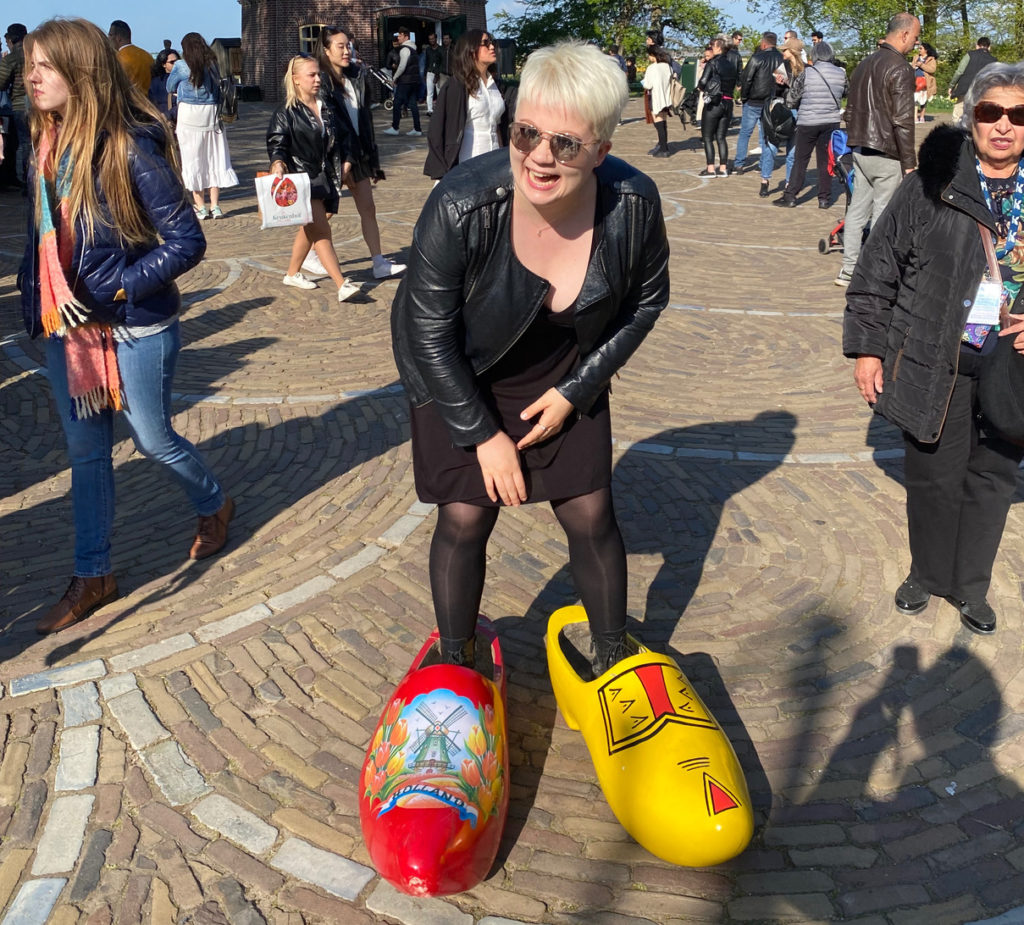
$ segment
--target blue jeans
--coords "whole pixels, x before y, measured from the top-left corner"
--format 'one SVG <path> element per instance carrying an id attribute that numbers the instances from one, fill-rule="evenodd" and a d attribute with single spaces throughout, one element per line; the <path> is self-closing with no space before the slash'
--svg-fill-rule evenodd
<path id="1" fill-rule="evenodd" d="M 774 167 L 774 161 L 779 149 L 762 137 L 762 150 L 760 158 L 760 175 L 762 180 L 770 180 Z M 787 148 L 785 177 L 787 184 L 792 171 L 796 150 L 795 130 L 787 142 Z M 795 121 L 797 115 L 797 110 L 791 110 Z"/>
<path id="2" fill-rule="evenodd" d="M 400 83 L 395 86 L 392 119 L 392 127 L 397 130 L 400 122 L 402 107 L 408 108 L 412 115 L 414 130 L 419 132 L 421 128 L 418 104 L 419 84 Z"/>
<path id="3" fill-rule="evenodd" d="M 182 486 L 198 515 L 207 516 L 217 513 L 226 499 L 223 491 L 194 446 L 175 432 L 170 422 L 171 388 L 177 355 L 180 349 L 180 327 L 177 322 L 161 333 L 117 345 L 117 361 L 122 380 L 126 408 L 123 413 L 138 452 L 166 465 Z M 114 412 L 107 410 L 80 420 L 72 420 L 64 346 L 60 340 L 47 338 L 45 343 L 48 375 L 67 442 L 72 474 L 72 499 L 75 534 L 75 575 L 93 578 L 111 573 L 110 544 L 114 515 L 113 442 Z"/>
<path id="4" fill-rule="evenodd" d="M 734 165 L 737 170 L 742 168 L 747 156 L 749 141 L 755 126 L 759 124 L 761 114 L 764 106 L 764 102 L 744 101 L 742 106 L 740 131 L 737 139 Z"/>

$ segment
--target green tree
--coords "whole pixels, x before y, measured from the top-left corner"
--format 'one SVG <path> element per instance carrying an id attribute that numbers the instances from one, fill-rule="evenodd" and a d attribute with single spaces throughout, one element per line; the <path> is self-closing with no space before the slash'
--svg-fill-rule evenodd
<path id="1" fill-rule="evenodd" d="M 627 53 L 636 54 L 642 50 L 645 30 L 660 28 L 666 33 L 666 41 L 680 42 L 686 39 L 705 41 L 721 29 L 721 11 L 706 0 L 664 0 L 660 3 L 653 3 L 648 0 L 523 0 L 524 13 L 515 16 L 504 10 L 494 16 L 496 34 L 502 37 L 516 39 L 519 52 L 526 54 L 538 47 L 563 39 L 570 38 L 596 42 L 602 45 L 616 44 Z"/>

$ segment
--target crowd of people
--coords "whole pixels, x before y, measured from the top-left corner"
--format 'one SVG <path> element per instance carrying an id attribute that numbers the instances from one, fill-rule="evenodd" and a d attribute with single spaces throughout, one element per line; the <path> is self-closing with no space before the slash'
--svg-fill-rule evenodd
<path id="1" fill-rule="evenodd" d="M 329 227 L 345 187 L 351 192 L 377 279 L 404 274 L 391 313 L 395 357 L 410 403 L 417 493 L 440 508 L 429 568 L 444 661 L 471 663 L 488 537 L 501 506 L 549 500 L 568 537 L 571 567 L 592 623 L 596 675 L 624 654 L 625 560 L 611 502 L 607 383 L 648 333 L 668 298 L 667 248 L 657 189 L 641 172 L 608 154 L 628 95 L 628 60 L 581 43 L 563 43 L 530 55 L 516 95 L 498 80 L 494 38 L 480 29 L 425 46 L 431 117 L 425 172 L 437 185 L 416 226 L 408 269 L 383 256 L 372 187 L 383 178 L 362 68 L 346 30 L 326 26 L 313 53 L 291 57 L 283 76 L 285 102 L 273 112 L 266 136 L 270 172 L 308 174 L 313 218 L 296 231 L 284 284 L 315 289 L 303 269 L 332 278 L 342 303 L 360 291 L 341 271 Z M 984 38 L 961 60 L 949 90 L 963 105 L 963 126 L 935 129 L 918 166 L 914 128 L 933 90 L 936 57 L 915 15 L 898 13 L 875 50 L 849 76 L 822 35 L 813 34 L 809 54 L 796 32 L 766 33 L 743 65 L 740 33 L 716 36 L 706 47 L 697 84 L 706 178 L 743 172 L 753 129 L 761 124 L 760 195 L 767 195 L 780 146 L 764 133 L 766 113 L 780 108 L 792 118 L 781 207 L 797 204 L 812 151 L 817 157 L 819 206 L 830 205 L 826 146 L 844 115 L 857 178 L 847 216 L 843 266 L 836 283 L 848 287 L 844 347 L 863 398 L 905 432 L 911 568 L 894 601 L 901 612 L 917 613 L 936 595 L 952 600 L 969 630 L 991 633 L 997 620 L 985 597 L 1023 448 L 992 428 L 978 412 L 978 384 L 1003 338 L 1024 354 L 1024 313 L 1013 310 L 1021 288 L 1018 241 L 1024 196 L 1024 67 L 996 64 Z M 200 454 L 170 426 L 170 384 L 180 343 L 177 277 L 200 262 L 206 247 L 200 220 L 221 217 L 219 190 L 237 183 L 217 114 L 222 79 L 210 46 L 194 31 L 153 59 L 132 45 L 128 25 L 116 20 L 106 34 L 86 20 L 61 18 L 29 31 L 9 26 L 7 71 L 18 61 L 33 104 L 26 111 L 31 231 L 20 276 L 26 329 L 44 335 L 49 377 L 71 460 L 75 539 L 75 572 L 65 594 L 38 624 L 42 634 L 68 627 L 118 595 L 109 555 L 113 516 L 112 417 L 123 413 L 139 451 L 164 465 L 185 491 L 199 519 L 189 556 L 202 559 L 223 549 L 235 505 Z M 659 136 L 653 155 L 664 157 L 678 65 L 656 31 L 647 35 L 646 111 Z M 397 33 L 395 121 L 408 103 L 416 126 L 419 80 L 402 90 L 405 69 L 418 74 L 416 45 Z M 589 293 L 600 314 L 578 315 L 580 292 L 599 258 L 608 297 Z M 743 103 L 735 156 L 730 168 L 726 136 L 738 99 Z M 491 283 L 482 290 L 466 283 L 483 272 Z M 964 260 L 941 260 L 952 246 Z"/>

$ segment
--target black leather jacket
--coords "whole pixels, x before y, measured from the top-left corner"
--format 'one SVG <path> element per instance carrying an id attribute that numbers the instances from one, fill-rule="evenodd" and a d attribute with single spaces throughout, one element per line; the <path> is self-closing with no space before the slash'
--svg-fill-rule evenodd
<path id="1" fill-rule="evenodd" d="M 760 49 L 752 55 L 743 71 L 741 81 L 741 96 L 744 101 L 763 102 L 779 94 L 781 90 L 774 77 L 774 72 L 785 62 L 782 54 L 775 48 Z"/>
<path id="2" fill-rule="evenodd" d="M 846 117 L 849 145 L 871 148 L 899 161 L 905 171 L 916 166 L 914 119 L 914 71 L 904 56 L 889 44 L 883 43 L 881 47 L 862 61 L 850 77 Z"/>
<path id="3" fill-rule="evenodd" d="M 331 106 L 339 136 L 339 145 L 343 153 L 342 161 L 347 160 L 354 164 L 366 157 L 371 169 L 376 172 L 380 170 L 380 162 L 370 110 L 366 97 L 366 72 L 364 67 L 358 64 L 351 64 L 345 71 L 345 78 L 354 89 L 358 108 L 358 125 L 353 125 L 345 103 L 345 94 L 343 88 L 337 85 L 329 72 L 321 72 L 320 98 Z"/>
<path id="4" fill-rule="evenodd" d="M 456 446 L 470 446 L 490 439 L 500 428 L 483 398 L 476 377 L 497 362 L 523 334 L 542 307 L 550 284 L 523 268 L 512 253 L 510 227 L 513 186 L 508 149 L 500 149 L 459 164 L 432 192 L 415 227 L 408 271 L 400 284 L 392 309 L 393 352 L 402 382 L 413 405 L 435 401 Z M 574 322 L 581 362 L 556 388 L 580 411 L 587 411 L 649 332 L 669 297 L 668 244 L 658 191 L 652 180 L 624 162 L 609 156 L 595 171 L 599 184 L 597 212 L 603 230 L 590 261 L 577 304 Z"/>
<path id="5" fill-rule="evenodd" d="M 306 172 L 314 186 L 326 182 L 335 194 L 339 191 L 343 164 L 349 157 L 338 131 L 332 106 L 324 105 L 320 108 L 325 131 L 321 132 L 319 124 L 313 112 L 301 102 L 293 106 L 281 106 L 272 113 L 267 132 L 267 148 L 270 162 L 283 161 L 289 173 Z"/>

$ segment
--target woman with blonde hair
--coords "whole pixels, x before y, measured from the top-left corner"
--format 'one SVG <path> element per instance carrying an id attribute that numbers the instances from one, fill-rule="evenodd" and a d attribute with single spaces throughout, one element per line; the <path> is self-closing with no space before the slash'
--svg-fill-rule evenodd
<path id="1" fill-rule="evenodd" d="M 626 555 L 612 504 L 608 384 L 648 334 L 668 299 L 668 246 L 658 191 L 652 180 L 608 152 L 629 93 L 623 71 L 596 47 L 568 42 L 531 53 L 523 69 L 509 146 L 478 156 L 446 175 L 430 195 L 415 228 L 408 272 L 400 285 L 392 311 L 393 347 L 399 374 L 410 401 L 413 462 L 417 493 L 422 501 L 439 505 L 430 552 L 429 574 L 443 662 L 471 664 L 485 574 L 487 541 L 502 507 L 547 500 L 567 535 L 572 574 L 591 623 L 597 675 L 626 654 Z"/>
<path id="2" fill-rule="evenodd" d="M 165 465 L 182 486 L 200 518 L 189 556 L 199 560 L 222 549 L 234 507 L 194 446 L 174 431 L 170 420 L 172 380 L 180 342 L 178 318 L 182 303 L 174 279 L 196 265 L 205 253 L 205 239 L 182 187 L 166 121 L 127 77 L 106 34 L 83 19 L 54 19 L 44 23 L 26 37 L 26 79 L 32 93 L 31 132 L 35 156 L 28 242 L 20 274 L 23 318 L 30 337 L 44 334 L 48 376 L 69 448 L 75 540 L 74 575 L 62 599 L 46 613 L 36 628 L 45 635 L 68 627 L 119 596 L 110 558 L 114 510 L 113 413 L 122 412 L 140 453 Z"/>
<path id="3" fill-rule="evenodd" d="M 302 289 L 315 289 L 317 285 L 302 274 L 301 268 L 313 247 L 327 274 L 338 287 L 337 301 L 344 302 L 360 291 L 359 285 L 346 280 L 341 271 L 333 244 L 329 216 L 338 210 L 341 184 L 351 167 L 351 160 L 339 137 L 333 109 L 320 98 L 321 77 L 318 59 L 306 53 L 290 58 L 284 78 L 286 102 L 273 113 L 267 132 L 267 147 L 271 173 L 282 176 L 286 173 L 304 172 L 309 176 L 313 220 L 299 228 L 294 239 L 290 261 L 283 284 Z"/>
<path id="4" fill-rule="evenodd" d="M 176 133 L 181 151 L 182 175 L 185 186 L 192 194 L 197 215 L 200 219 L 224 217 L 219 205 L 221 189 L 238 185 L 237 176 L 232 168 L 226 135 L 218 117 L 218 104 L 220 100 L 220 74 L 213 51 L 199 33 L 191 32 L 182 37 L 182 57 L 174 64 L 166 81 L 166 92 L 177 94 L 178 106 Z M 204 193 L 209 190 L 210 210 L 206 209 Z"/>

